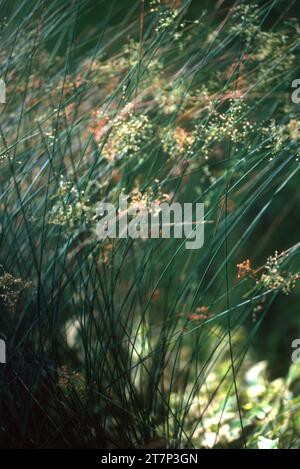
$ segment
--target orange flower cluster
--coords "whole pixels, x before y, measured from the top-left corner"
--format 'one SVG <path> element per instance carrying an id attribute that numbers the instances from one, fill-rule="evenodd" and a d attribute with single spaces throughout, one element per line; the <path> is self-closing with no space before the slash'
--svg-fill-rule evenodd
<path id="1" fill-rule="evenodd" d="M 167 6 L 172 7 L 177 9 L 180 8 L 181 4 L 181 0 L 164 0 L 164 2 Z"/>

